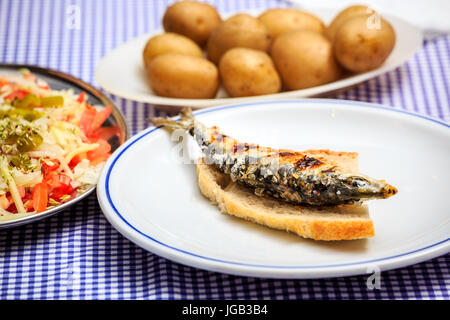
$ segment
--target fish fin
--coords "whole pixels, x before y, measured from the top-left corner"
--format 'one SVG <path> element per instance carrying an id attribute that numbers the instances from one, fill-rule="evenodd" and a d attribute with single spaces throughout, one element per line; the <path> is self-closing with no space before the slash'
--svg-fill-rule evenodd
<path id="1" fill-rule="evenodd" d="M 168 118 L 156 117 L 148 120 L 156 126 L 164 126 L 167 130 L 172 131 L 177 129 L 181 129 L 189 131 L 194 127 L 194 121 L 195 119 L 190 108 L 185 107 L 181 110 L 180 115 L 180 120 L 176 121 L 172 119 L 167 117 Z"/>

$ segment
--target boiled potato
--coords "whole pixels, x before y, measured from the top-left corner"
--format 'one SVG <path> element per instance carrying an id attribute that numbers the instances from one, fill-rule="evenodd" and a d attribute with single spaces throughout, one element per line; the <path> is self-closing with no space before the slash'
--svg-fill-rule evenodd
<path id="1" fill-rule="evenodd" d="M 333 43 L 335 57 L 342 66 L 352 72 L 362 72 L 377 68 L 384 62 L 392 51 L 394 47 L 396 39 L 395 32 L 391 25 L 387 21 L 380 17 L 376 17 L 372 15 L 364 15 L 351 18 L 343 23 L 339 28 L 335 36 Z"/>
<path id="2" fill-rule="evenodd" d="M 258 18 L 266 27 L 271 37 L 274 38 L 283 33 L 290 31 L 300 30 L 304 29 L 314 31 L 321 33 L 324 31 L 324 23 L 317 17 L 304 11 L 296 9 L 279 8 L 275 9 L 270 9 L 261 14 Z"/>
<path id="3" fill-rule="evenodd" d="M 190 98 L 194 99 L 211 98 L 215 98 L 219 85 L 219 74 L 215 65 L 206 59 L 177 53 L 167 53 L 158 56 L 151 60 L 147 68 L 147 74 L 149 82 L 153 90 L 157 95 L 176 98 Z"/>
<path id="4" fill-rule="evenodd" d="M 347 20 L 351 18 L 356 16 L 368 14 L 374 11 L 367 6 L 363 5 L 353 5 L 341 11 L 332 21 L 325 31 L 325 35 L 332 41 L 333 41 L 335 35 L 340 25 Z"/>
<path id="5" fill-rule="evenodd" d="M 247 14 L 237 14 L 222 22 L 214 32 L 211 35 L 208 41 L 207 48 L 207 53 L 208 59 L 217 64 L 218 64 L 221 57 L 226 51 L 232 48 L 239 47 L 249 48 L 264 51 L 268 51 L 270 46 L 271 40 L 266 28 L 262 22 L 255 18 Z"/>
<path id="6" fill-rule="evenodd" d="M 307 88 L 324 84 L 338 79 L 341 73 L 339 66 L 336 62 L 332 50 L 332 46 L 330 42 L 325 36 L 313 31 L 301 30 L 303 31 L 295 31 L 282 34 L 277 37 L 274 42 L 271 49 L 271 55 L 282 79 L 284 87 L 289 90 L 294 90 Z"/>
<path id="7" fill-rule="evenodd" d="M 150 61 L 157 56 L 166 53 L 177 53 L 190 55 L 198 57 L 202 57 L 203 55 L 202 51 L 198 45 L 190 39 L 184 36 L 178 34 L 172 33 L 165 33 L 158 35 L 154 36 L 148 40 L 143 52 L 143 57 L 144 65 L 147 66 Z"/>
<path id="8" fill-rule="evenodd" d="M 220 24 L 221 20 L 220 16 L 214 7 L 208 4 L 192 1 L 181 1 L 175 3 L 168 8 L 165 13 L 163 19 L 163 26 L 165 31 L 178 33 L 187 36 L 199 45 L 203 47 L 206 43 L 212 31 Z"/>
<path id="9" fill-rule="evenodd" d="M 234 48 L 227 51 L 222 57 L 219 64 L 219 72 L 225 89 L 230 96 L 235 97 L 251 96 L 275 93 L 280 91 L 281 85 L 280 78 L 270 57 L 267 53 L 257 50 L 245 48 Z"/>

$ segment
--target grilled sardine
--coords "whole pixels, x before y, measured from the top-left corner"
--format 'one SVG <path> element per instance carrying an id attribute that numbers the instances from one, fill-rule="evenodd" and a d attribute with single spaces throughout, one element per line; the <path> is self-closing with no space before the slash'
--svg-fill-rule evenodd
<path id="1" fill-rule="evenodd" d="M 343 170 L 333 163 L 313 157 L 305 152 L 301 152 L 263 147 L 256 144 L 241 143 L 222 133 L 215 127 L 208 128 L 194 118 L 190 109 L 186 108 L 181 111 L 181 117 L 178 122 L 167 118 L 154 118 L 150 120 L 157 126 L 161 125 L 170 130 L 181 129 L 188 131 L 199 145 L 204 155 L 205 162 L 214 166 L 224 173 L 229 175 L 233 181 L 237 181 L 254 190 L 255 194 L 260 196 L 267 195 L 295 204 L 320 206 L 327 205 L 350 204 L 371 199 L 378 199 L 387 198 L 397 193 L 397 189 L 384 181 L 375 179 Z"/>

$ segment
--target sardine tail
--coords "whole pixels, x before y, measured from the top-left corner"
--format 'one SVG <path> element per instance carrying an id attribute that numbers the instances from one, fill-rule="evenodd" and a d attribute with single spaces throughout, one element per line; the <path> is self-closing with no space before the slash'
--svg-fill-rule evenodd
<path id="1" fill-rule="evenodd" d="M 180 120 L 176 121 L 170 118 L 165 118 L 159 117 L 151 118 L 148 120 L 156 126 L 163 126 L 170 131 L 177 129 L 181 129 L 189 131 L 194 127 L 194 117 L 190 108 L 185 107 L 181 110 L 180 115 Z"/>

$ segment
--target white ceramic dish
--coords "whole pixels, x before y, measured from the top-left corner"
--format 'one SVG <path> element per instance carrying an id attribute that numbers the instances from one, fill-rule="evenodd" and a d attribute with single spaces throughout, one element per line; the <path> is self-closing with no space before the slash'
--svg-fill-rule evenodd
<path id="1" fill-rule="evenodd" d="M 226 104 L 256 101 L 260 100 L 262 96 L 256 97 L 230 98 L 221 87 L 215 99 L 184 99 L 160 97 L 154 94 L 147 82 L 142 61 L 142 51 L 148 39 L 152 36 L 163 32 L 161 29 L 149 34 L 142 35 L 119 46 L 110 52 L 98 63 L 95 73 L 96 80 L 102 88 L 115 95 L 140 102 L 171 106 L 188 106 L 200 108 Z M 355 75 L 327 84 L 307 89 L 283 92 L 277 94 L 265 95 L 264 98 L 271 99 L 313 97 L 341 90 L 367 80 L 394 69 L 408 60 L 422 46 L 423 38 L 421 31 L 414 26 L 394 16 L 386 16 L 396 30 L 397 42 L 393 51 L 385 63 L 379 68 L 369 72 Z M 316 11 L 314 12 L 326 22 L 330 21 L 337 12 L 326 10 Z M 255 12 L 255 16 L 259 13 Z"/>
<path id="2" fill-rule="evenodd" d="M 373 177 L 386 179 L 399 189 L 399 194 L 389 199 L 369 202 L 370 214 L 374 221 L 376 237 L 364 240 L 328 242 L 307 240 L 292 234 L 274 230 L 223 214 L 198 191 L 194 164 L 185 164 L 176 157 L 180 150 L 168 133 L 160 129 L 150 128 L 133 137 L 115 152 L 106 165 L 97 188 L 98 199 L 105 215 L 115 228 L 136 244 L 154 253 L 177 262 L 204 269 L 239 275 L 280 278 L 312 278 L 345 276 L 372 272 L 374 267 L 386 270 L 405 266 L 432 258 L 450 251 L 450 201 L 448 185 L 450 178 L 450 125 L 424 116 L 366 103 L 333 100 L 311 99 L 269 101 L 212 108 L 196 112 L 197 118 L 208 126 L 218 125 L 222 131 L 244 142 L 252 142 L 274 147 L 296 149 L 323 148 L 359 152 L 360 171 Z"/>

